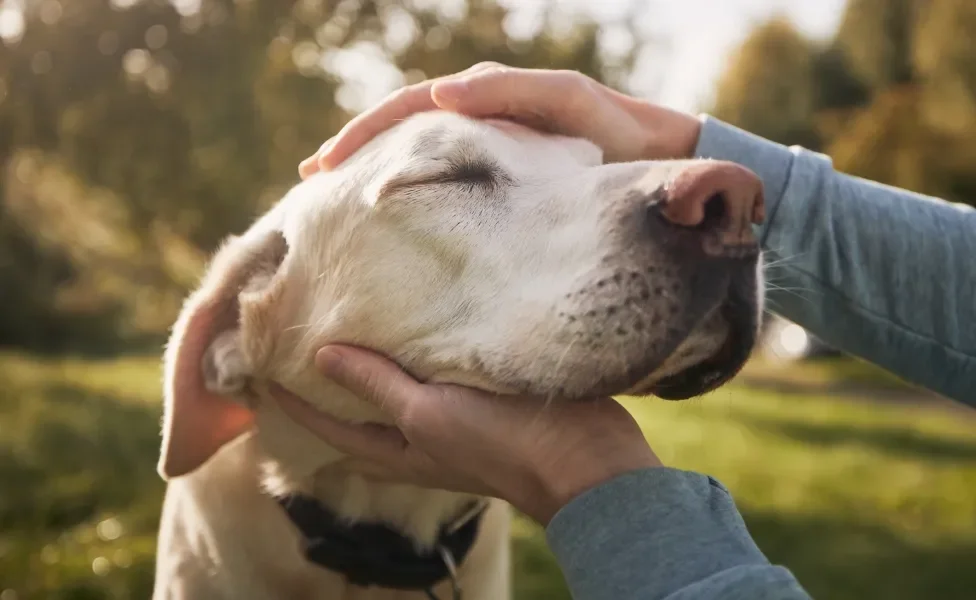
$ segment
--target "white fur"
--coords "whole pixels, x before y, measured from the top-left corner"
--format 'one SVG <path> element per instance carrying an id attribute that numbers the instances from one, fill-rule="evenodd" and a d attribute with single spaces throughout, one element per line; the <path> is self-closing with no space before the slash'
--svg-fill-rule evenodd
<path id="1" fill-rule="evenodd" d="M 444 491 L 375 482 L 341 469 L 339 452 L 291 421 L 266 395 L 266 382 L 276 381 L 330 414 L 351 421 L 385 421 L 382 414 L 321 377 L 311 363 L 315 351 L 327 342 L 351 343 L 385 352 L 420 379 L 464 384 L 504 393 L 517 392 L 575 397 L 607 384 L 616 392 L 633 391 L 714 353 L 727 336 L 727 326 L 713 314 L 689 332 L 680 352 L 648 357 L 648 350 L 685 305 L 684 273 L 631 223 L 645 195 L 667 182 L 687 162 L 639 162 L 603 166 L 600 150 L 587 142 L 472 121 L 446 113 L 428 113 L 411 118 L 375 140 L 334 172 L 316 175 L 297 186 L 243 236 L 230 242 L 216 259 L 200 289 L 188 302 L 167 353 L 167 412 L 162 471 L 172 476 L 166 496 L 159 541 L 155 598 L 421 598 L 416 594 L 346 588 L 340 577 L 307 563 L 299 553 L 297 532 L 267 493 L 307 492 L 350 519 L 385 520 L 427 545 L 442 525 L 472 498 Z M 180 365 L 195 333 L 210 348 L 202 354 L 207 388 L 233 395 L 254 414 L 254 424 L 203 451 L 204 464 L 185 451 L 199 436 L 180 434 L 181 422 L 195 418 L 194 403 L 206 393 Z M 504 505 L 493 501 L 477 544 L 461 570 L 466 600 L 503 600 L 509 597 L 508 513 Z M 426 183 L 463 162 L 493 162 L 498 180 L 493 183 Z M 640 300 L 640 291 L 659 287 L 653 298 Z M 217 305 L 219 318 L 200 317 Z M 634 379 L 634 365 L 650 365 Z"/>

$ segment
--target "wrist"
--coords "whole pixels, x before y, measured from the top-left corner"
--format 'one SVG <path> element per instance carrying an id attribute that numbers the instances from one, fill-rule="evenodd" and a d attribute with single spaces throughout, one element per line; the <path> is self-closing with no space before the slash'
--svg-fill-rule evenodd
<path id="1" fill-rule="evenodd" d="M 693 157 L 701 134 L 702 126 L 701 121 L 693 115 L 665 108 L 659 107 L 663 112 L 661 119 L 661 126 L 658 133 L 664 154 L 661 158 L 676 158 L 687 159 Z"/>
<path id="2" fill-rule="evenodd" d="M 645 146 L 643 159 L 651 160 L 674 159 L 685 159 L 693 157 L 702 131 L 702 123 L 697 117 L 691 114 L 650 103 L 644 103 L 641 119 L 645 133 Z"/>
<path id="3" fill-rule="evenodd" d="M 583 458 L 563 467 L 556 465 L 552 468 L 539 470 L 536 475 L 535 494 L 520 506 L 514 503 L 523 512 L 545 527 L 558 511 L 584 493 L 625 474 L 635 471 L 664 466 L 646 443 L 643 447 L 633 452 L 621 452 L 607 459 L 594 460 L 592 456 Z"/>

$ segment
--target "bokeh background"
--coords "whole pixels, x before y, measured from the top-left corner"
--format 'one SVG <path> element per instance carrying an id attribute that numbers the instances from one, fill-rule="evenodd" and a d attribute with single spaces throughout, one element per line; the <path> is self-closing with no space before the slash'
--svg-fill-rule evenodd
<path id="1" fill-rule="evenodd" d="M 840 170 L 962 202 L 976 202 L 976 3 L 970 0 L 655 0 L 642 1 L 448 0 L 1 0 L 0 19 L 0 600 L 147 598 L 151 589 L 155 531 L 163 486 L 154 472 L 160 412 L 160 347 L 184 295 L 194 284 L 210 251 L 226 234 L 242 230 L 297 180 L 296 164 L 356 113 L 400 85 L 466 68 L 479 61 L 579 70 L 623 90 L 685 110 L 703 110 L 782 143 L 796 143 L 830 154 Z M 817 599 L 973 599 L 976 578 L 976 414 L 911 388 L 863 363 L 842 356 L 806 357 L 794 351 L 789 362 L 760 352 L 736 383 L 701 400 L 677 404 L 627 400 L 666 463 L 715 475 L 731 488 L 758 543 L 773 561 L 789 566 Z M 517 599 L 569 598 L 539 529 L 521 519 L 514 534 Z M 778 327 L 780 346 L 797 347 L 797 328 Z"/>

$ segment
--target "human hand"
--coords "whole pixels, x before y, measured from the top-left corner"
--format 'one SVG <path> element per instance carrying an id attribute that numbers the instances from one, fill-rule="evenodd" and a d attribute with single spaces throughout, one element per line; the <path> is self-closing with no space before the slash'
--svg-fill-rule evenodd
<path id="1" fill-rule="evenodd" d="M 560 508 L 581 493 L 619 475 L 642 468 L 662 466 L 631 416 L 611 398 L 582 402 L 546 402 L 540 398 L 500 396 L 458 386 L 418 383 L 391 361 L 363 350 L 349 347 L 325 347 L 316 355 L 316 364 L 327 377 L 389 414 L 396 426 L 346 423 L 324 414 L 291 393 L 279 388 L 272 393 L 288 415 L 349 457 L 349 468 L 374 478 L 502 498 L 544 525 Z"/>
<path id="2" fill-rule="evenodd" d="M 352 119 L 339 133 L 299 166 L 300 175 L 305 178 L 319 171 L 334 168 L 375 136 L 412 114 L 437 109 L 452 111 L 478 118 L 501 118 L 515 121 L 540 130 L 587 139 L 603 149 L 605 160 L 611 162 L 692 157 L 700 132 L 700 123 L 694 116 L 630 97 L 607 87 L 576 71 L 514 68 L 486 61 L 462 72 L 404 87 L 387 97 L 383 102 Z"/>

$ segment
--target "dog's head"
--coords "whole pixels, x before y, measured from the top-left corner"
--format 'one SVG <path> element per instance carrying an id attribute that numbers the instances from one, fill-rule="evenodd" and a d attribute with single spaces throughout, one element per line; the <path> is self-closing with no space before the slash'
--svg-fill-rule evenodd
<path id="1" fill-rule="evenodd" d="M 380 413 L 324 380 L 311 365 L 315 351 L 328 342 L 353 344 L 383 352 L 421 380 L 459 383 L 502 393 L 524 393 L 570 399 L 615 394 L 650 394 L 677 399 L 699 395 L 723 384 L 742 367 L 754 343 L 762 303 L 758 247 L 750 225 L 762 218 L 762 186 L 753 174 L 733 164 L 713 161 L 660 161 L 603 165 L 600 150 L 586 141 L 542 134 L 520 126 L 435 112 L 414 116 L 373 141 L 335 171 L 316 175 L 296 187 L 243 236 L 230 240 L 216 256 L 199 290 L 189 299 L 174 332 L 166 360 L 167 407 L 161 472 L 170 476 L 187 473 L 255 422 L 269 451 L 309 472 L 324 464 L 322 445 L 293 424 L 263 394 L 263 383 L 277 381 L 325 411 L 353 420 L 380 420 Z"/>

